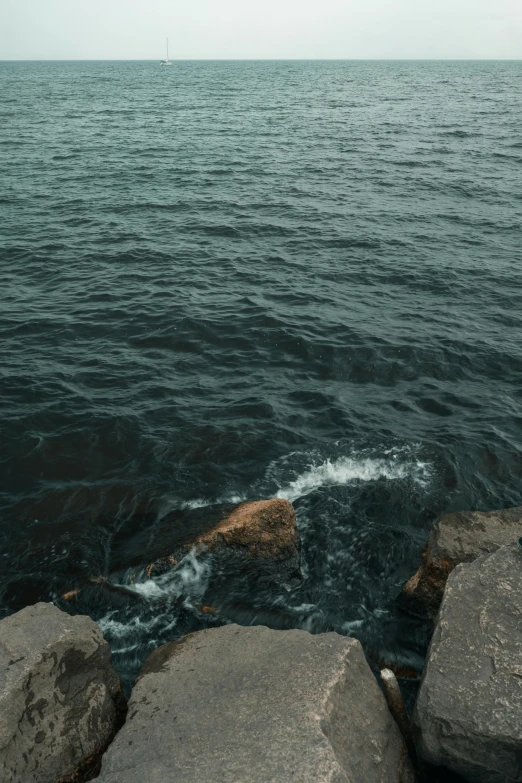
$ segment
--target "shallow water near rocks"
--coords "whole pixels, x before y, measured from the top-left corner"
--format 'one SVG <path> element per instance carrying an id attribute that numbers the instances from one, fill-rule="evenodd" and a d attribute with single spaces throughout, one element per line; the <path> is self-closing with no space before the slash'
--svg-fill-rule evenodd
<path id="1" fill-rule="evenodd" d="M 360 638 L 371 658 L 421 668 L 427 629 L 393 608 L 402 583 L 416 570 L 426 535 L 437 514 L 458 509 L 488 509 L 521 504 L 522 240 L 522 62 L 330 62 L 181 62 L 166 70 L 150 62 L 0 63 L 0 164 L 4 174 L 1 198 L 0 333 L 1 364 L 0 609 L 3 616 L 37 600 L 55 599 L 91 578 L 104 577 L 122 590 L 93 586 L 66 609 L 87 612 L 102 625 L 127 690 L 150 649 L 195 629 L 229 621 L 342 632 Z M 188 555 L 175 572 L 148 577 L 147 535 L 174 511 L 179 522 L 210 519 L 217 505 L 275 496 L 294 502 L 303 549 L 303 584 L 271 590 L 228 580 L 227 563 Z"/>

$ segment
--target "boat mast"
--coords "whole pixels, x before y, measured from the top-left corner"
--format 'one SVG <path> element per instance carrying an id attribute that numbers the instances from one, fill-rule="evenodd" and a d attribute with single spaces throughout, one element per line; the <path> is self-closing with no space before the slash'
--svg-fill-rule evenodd
<path id="1" fill-rule="evenodd" d="M 168 41 L 168 36 L 166 39 L 167 56 L 167 61 L 169 60 L 169 56 Z"/>

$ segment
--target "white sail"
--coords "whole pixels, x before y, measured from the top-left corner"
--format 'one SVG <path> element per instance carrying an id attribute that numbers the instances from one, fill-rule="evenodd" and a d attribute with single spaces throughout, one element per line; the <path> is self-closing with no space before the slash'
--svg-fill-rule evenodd
<path id="1" fill-rule="evenodd" d="M 161 61 L 161 65 L 169 66 L 172 64 L 169 60 L 169 49 L 168 36 L 166 39 L 166 47 L 167 55 L 166 59 Z"/>

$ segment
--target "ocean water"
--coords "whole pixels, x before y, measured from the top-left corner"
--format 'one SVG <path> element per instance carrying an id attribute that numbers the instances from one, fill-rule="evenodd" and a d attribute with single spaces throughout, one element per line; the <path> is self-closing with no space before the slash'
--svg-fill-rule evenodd
<path id="1" fill-rule="evenodd" d="M 522 504 L 522 62 L 282 62 L 180 62 L 167 69 L 151 62 L 0 63 L 0 393 L 0 617 L 36 600 L 55 600 L 65 609 L 88 612 L 102 625 L 127 688 L 150 649 L 191 630 L 232 620 L 357 635 L 372 656 L 421 668 L 428 631 L 394 607 L 401 585 L 414 571 L 434 517 L 458 509 L 489 509 Z M 290 499 L 297 510 L 305 579 L 294 589 L 255 590 L 236 587 L 217 613 L 211 586 L 215 563 L 189 555 L 175 572 L 156 577 L 145 570 L 153 555 L 144 544 L 165 519 L 188 520 L 210 512 L 215 504 L 278 496 Z M 112 591 L 91 585 L 75 602 L 60 601 L 62 594 L 100 576 L 110 580 Z"/>

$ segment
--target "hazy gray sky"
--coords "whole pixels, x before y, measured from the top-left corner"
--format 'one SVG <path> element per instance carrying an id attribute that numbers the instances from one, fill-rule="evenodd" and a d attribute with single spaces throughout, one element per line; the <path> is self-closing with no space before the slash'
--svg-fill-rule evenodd
<path id="1" fill-rule="evenodd" d="M 522 58 L 522 0 L 0 0 L 0 59 L 158 59 L 164 55 L 164 37 L 169 36 L 171 58 Z"/>

